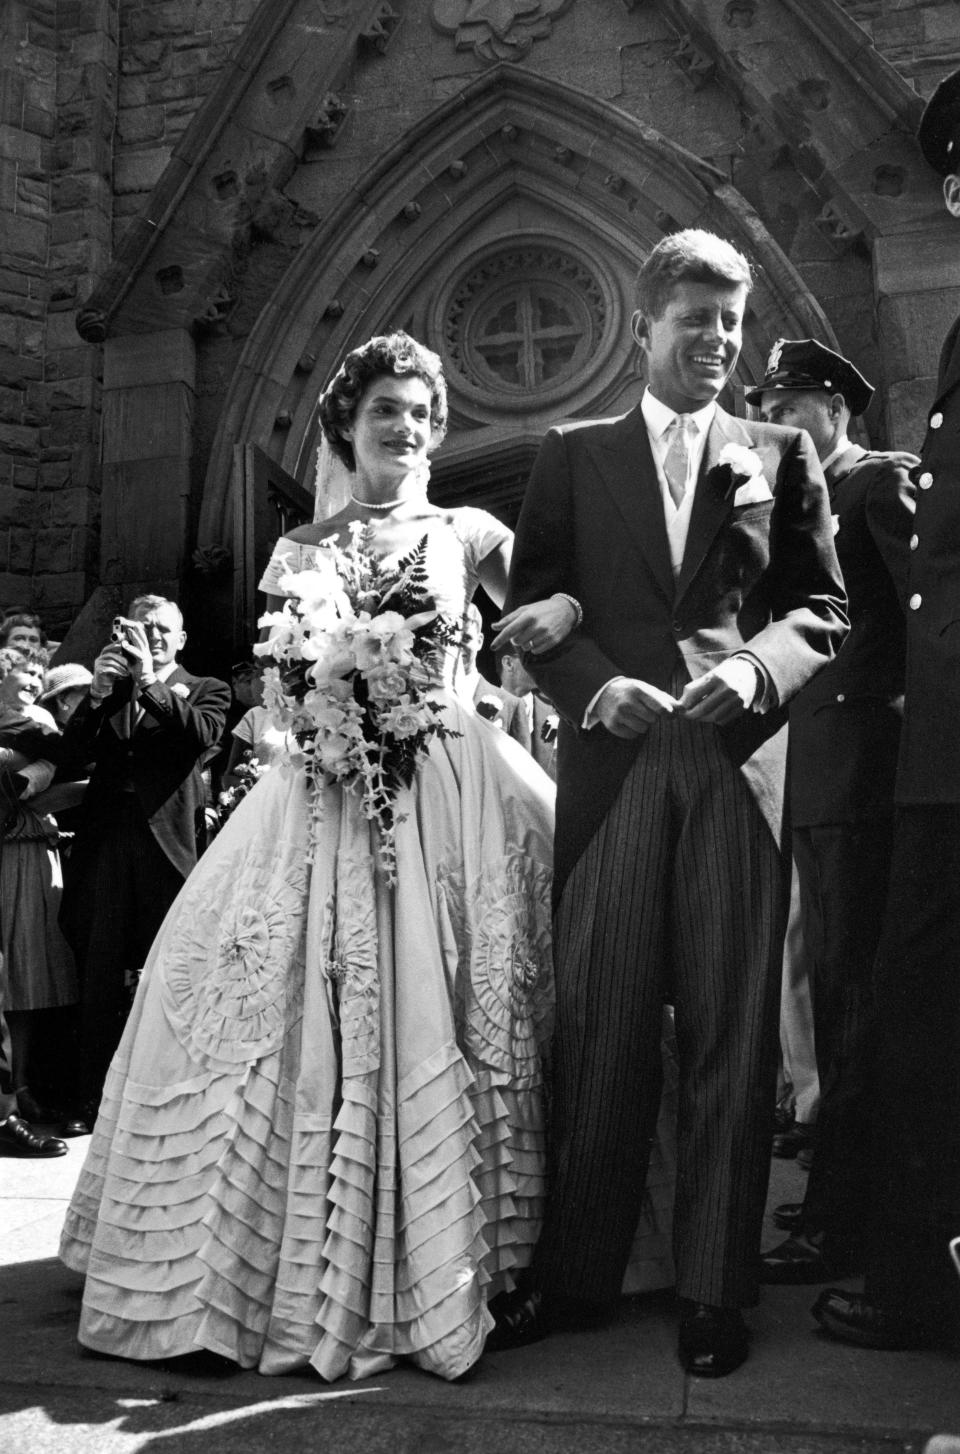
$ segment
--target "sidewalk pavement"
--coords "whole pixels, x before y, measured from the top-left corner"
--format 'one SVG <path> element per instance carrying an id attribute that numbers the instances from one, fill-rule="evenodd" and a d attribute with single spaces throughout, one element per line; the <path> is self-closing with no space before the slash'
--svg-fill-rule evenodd
<path id="1" fill-rule="evenodd" d="M 68 1156 L 53 1160 L 0 1160 L 0 1454 L 306 1454 L 634 1454 L 919 1454 L 929 1435 L 960 1432 L 960 1366 L 941 1352 L 878 1353 L 836 1345 L 815 1332 L 808 1310 L 818 1289 L 767 1289 L 749 1319 L 754 1335 L 751 1357 L 737 1373 L 715 1382 L 687 1378 L 676 1361 L 673 1299 L 668 1293 L 625 1298 L 616 1322 L 600 1330 L 556 1336 L 536 1346 L 486 1357 L 472 1382 L 453 1386 L 407 1367 L 361 1383 L 326 1385 L 307 1374 L 268 1379 L 252 1372 L 215 1373 L 182 1359 L 165 1365 L 128 1363 L 85 1355 L 75 1341 L 81 1280 L 56 1261 L 59 1228 L 88 1143 L 71 1141 Z M 774 1161 L 769 1206 L 802 1196 L 803 1175 L 793 1164 Z M 765 1247 L 783 1238 L 767 1220 Z"/>

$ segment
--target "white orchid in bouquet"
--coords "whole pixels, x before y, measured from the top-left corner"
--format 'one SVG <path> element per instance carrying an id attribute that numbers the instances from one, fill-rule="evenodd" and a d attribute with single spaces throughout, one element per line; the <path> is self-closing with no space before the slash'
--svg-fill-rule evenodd
<path id="1" fill-rule="evenodd" d="M 281 610 L 267 613 L 258 622 L 269 634 L 253 651 L 274 661 L 264 674 L 264 703 L 278 727 L 293 733 L 306 755 L 315 823 L 322 812 L 320 789 L 324 782 L 339 781 L 359 792 L 365 814 L 380 827 L 380 858 L 391 882 L 395 882 L 396 799 L 401 787 L 409 786 L 432 737 L 458 736 L 442 722 L 442 705 L 426 696 L 431 684 L 437 681 L 444 649 L 461 644 L 461 623 L 438 611 L 428 590 L 425 563 L 426 535 L 406 558 L 387 565 L 371 553 L 368 527 L 354 521 L 349 544 L 341 548 L 333 539 L 319 543 L 315 567 L 285 574 L 278 583 L 287 598 Z"/>

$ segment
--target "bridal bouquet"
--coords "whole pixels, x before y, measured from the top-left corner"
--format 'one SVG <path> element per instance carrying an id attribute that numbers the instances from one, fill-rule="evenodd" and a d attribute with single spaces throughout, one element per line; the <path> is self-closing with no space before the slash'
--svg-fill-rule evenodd
<path id="1" fill-rule="evenodd" d="M 314 823 L 321 816 L 320 787 L 337 780 L 359 794 L 365 814 L 380 827 L 380 857 L 390 881 L 395 882 L 395 801 L 401 786 L 408 786 L 431 738 L 458 735 L 442 724 L 442 705 L 426 695 L 439 672 L 444 649 L 460 645 L 461 623 L 438 612 L 428 589 L 425 561 L 426 535 L 406 558 L 386 564 L 371 554 L 367 526 L 354 521 L 349 544 L 341 548 L 334 540 L 321 542 L 313 568 L 285 574 L 278 584 L 288 598 L 280 611 L 266 613 L 258 623 L 270 633 L 253 651 L 274 661 L 264 672 L 264 702 L 278 728 L 291 732 L 304 751 L 311 785 Z"/>

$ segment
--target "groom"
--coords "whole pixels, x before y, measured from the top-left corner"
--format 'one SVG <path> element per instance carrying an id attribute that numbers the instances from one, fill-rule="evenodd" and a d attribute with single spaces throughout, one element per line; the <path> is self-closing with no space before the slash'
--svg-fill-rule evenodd
<path id="1" fill-rule="evenodd" d="M 806 433 L 736 420 L 716 404 L 737 362 L 751 277 L 747 260 L 724 239 L 690 229 L 663 239 L 640 271 L 634 334 L 646 359 L 648 386 L 638 407 L 625 417 L 563 426 L 546 435 L 527 489 L 513 553 L 510 607 L 563 591 L 581 601 L 583 623 L 561 646 L 526 663 L 561 715 L 555 860 L 557 1013 L 550 1205 L 533 1264 L 517 1291 L 496 1300 L 492 1350 L 534 1341 L 562 1321 L 603 1313 L 618 1296 L 638 1218 L 661 1090 L 660 1027 L 663 1000 L 674 1003 L 681 1065 L 674 1245 L 681 1310 L 679 1356 L 689 1373 L 715 1377 L 731 1372 L 747 1355 L 747 1331 L 739 1309 L 755 1302 L 775 1076 L 785 883 L 781 850 L 786 704 L 839 646 L 847 625 L 826 489 L 813 445 Z"/>

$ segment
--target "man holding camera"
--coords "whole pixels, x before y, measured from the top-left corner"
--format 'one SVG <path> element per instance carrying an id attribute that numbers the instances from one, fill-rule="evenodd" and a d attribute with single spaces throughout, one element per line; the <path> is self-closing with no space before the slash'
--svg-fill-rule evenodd
<path id="1" fill-rule="evenodd" d="M 136 979 L 166 912 L 195 863 L 204 831 L 205 793 L 201 770 L 220 742 L 230 701 L 229 686 L 214 678 L 193 676 L 176 661 L 186 639 L 182 615 L 175 601 L 149 594 L 131 602 L 128 619 L 116 618 L 112 639 L 97 656 L 88 698 L 78 709 L 64 733 L 67 750 L 93 765 L 65 885 L 63 922 L 81 973 L 80 1098 L 85 1115 L 94 1117 L 109 1063 L 121 1035 Z"/>

